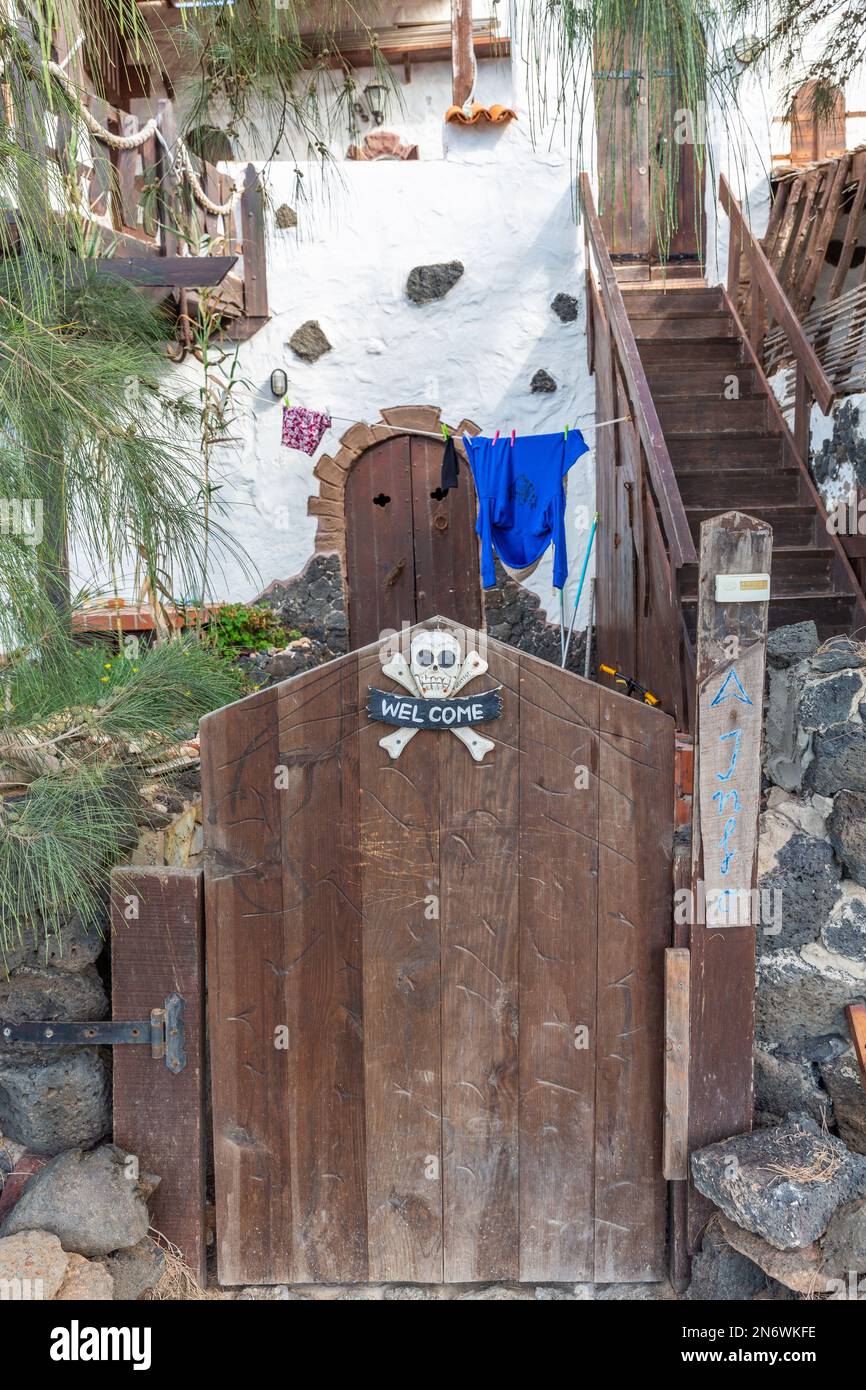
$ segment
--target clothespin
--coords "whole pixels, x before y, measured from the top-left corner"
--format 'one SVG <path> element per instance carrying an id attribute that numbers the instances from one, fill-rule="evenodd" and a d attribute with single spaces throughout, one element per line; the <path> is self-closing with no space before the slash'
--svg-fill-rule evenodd
<path id="1" fill-rule="evenodd" d="M 493 443 L 495 444 L 498 440 L 500 436 L 500 430 L 496 429 L 494 436 Z"/>
<path id="2" fill-rule="evenodd" d="M 291 403 L 287 394 L 283 399 L 283 405 L 290 408 Z"/>
<path id="3" fill-rule="evenodd" d="M 516 433 L 516 429 L 512 429 L 511 434 L 511 447 L 514 448 Z"/>
<path id="4" fill-rule="evenodd" d="M 442 423 L 441 422 L 440 427 L 444 439 L 447 443 L 449 437 L 448 428 L 446 424 Z"/>
<path id="5" fill-rule="evenodd" d="M 564 434 L 564 440 L 567 441 L 568 436 L 569 428 L 568 424 L 565 425 Z"/>

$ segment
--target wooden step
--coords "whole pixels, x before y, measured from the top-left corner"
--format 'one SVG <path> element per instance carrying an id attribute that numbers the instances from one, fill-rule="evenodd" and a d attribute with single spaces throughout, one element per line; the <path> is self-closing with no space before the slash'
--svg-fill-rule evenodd
<path id="1" fill-rule="evenodd" d="M 716 508 L 718 512 L 734 508 L 756 514 L 783 506 L 798 506 L 802 503 L 799 471 L 791 469 L 774 471 L 760 470 L 694 470 L 681 471 L 675 466 L 677 482 L 684 507 Z"/>
<path id="2" fill-rule="evenodd" d="M 814 595 L 833 596 L 832 573 L 834 554 L 829 545 L 820 549 L 812 547 L 774 547 L 771 562 L 771 601 L 807 592 Z M 698 565 L 688 565 L 682 570 L 681 591 L 685 602 L 697 602 Z"/>
<path id="3" fill-rule="evenodd" d="M 734 335 L 734 322 L 727 311 L 692 316 L 668 312 L 656 316 L 628 314 L 637 345 L 647 341 L 732 339 Z"/>
<path id="4" fill-rule="evenodd" d="M 731 337 L 718 336 L 697 341 L 693 338 L 644 338 L 636 341 L 645 368 L 656 365 L 666 365 L 670 370 L 689 369 L 713 365 L 717 363 L 728 364 L 735 369 L 741 362 L 743 349 L 739 340 Z"/>
<path id="5" fill-rule="evenodd" d="M 718 433 L 669 434 L 665 432 L 669 451 L 675 471 L 703 470 L 714 474 L 722 472 L 745 470 L 766 470 L 771 479 L 776 472 L 800 471 L 786 466 L 783 442 L 778 434 L 750 434 L 729 438 L 720 438 Z"/>
<path id="6" fill-rule="evenodd" d="M 655 287 L 637 286 L 624 290 L 623 299 L 630 319 L 636 316 L 695 316 L 699 317 L 722 312 L 722 294 L 720 288 L 704 288 L 693 286 L 670 289 Z"/>
<path id="7" fill-rule="evenodd" d="M 766 520 L 773 529 L 773 546 L 812 547 L 819 532 L 816 524 L 818 519 L 816 509 L 811 506 L 782 504 L 770 506 L 756 505 L 742 509 L 762 520 Z M 729 495 L 725 504 L 708 507 L 686 506 L 686 514 L 696 545 L 698 544 L 701 522 L 737 506 L 737 499 Z"/>
<path id="8" fill-rule="evenodd" d="M 768 617 L 769 630 L 810 619 L 816 623 L 820 642 L 832 636 L 850 633 L 855 616 L 855 601 L 852 595 L 829 595 L 807 591 L 770 599 Z M 697 603 L 694 598 L 683 602 L 682 607 L 686 628 L 694 644 L 696 631 Z"/>
<path id="9" fill-rule="evenodd" d="M 729 400 L 733 377 L 739 399 L 766 398 L 759 388 L 755 369 L 739 364 L 727 364 L 722 363 L 692 367 L 687 370 L 672 367 L 666 362 L 645 364 L 645 369 L 652 394 L 656 402 L 666 399 L 678 399 L 698 397 L 708 397 L 719 400 Z"/>
<path id="10" fill-rule="evenodd" d="M 768 413 L 766 397 L 762 395 L 751 399 L 724 400 L 717 397 L 694 397 L 678 400 L 658 399 L 656 403 L 658 416 L 667 440 L 673 435 L 703 435 L 710 432 L 716 435 L 749 435 L 760 433 L 768 427 Z"/>

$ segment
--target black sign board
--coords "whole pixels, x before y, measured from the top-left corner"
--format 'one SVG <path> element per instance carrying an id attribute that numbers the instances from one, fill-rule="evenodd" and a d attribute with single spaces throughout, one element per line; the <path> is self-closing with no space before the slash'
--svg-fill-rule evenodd
<path id="1" fill-rule="evenodd" d="M 371 687 L 367 708 L 368 715 L 373 720 L 400 727 L 439 729 L 455 729 L 486 722 L 500 717 L 502 709 L 502 700 L 498 690 L 491 690 L 467 697 L 459 696 L 448 699 L 425 699 L 398 692 L 388 692 Z"/>

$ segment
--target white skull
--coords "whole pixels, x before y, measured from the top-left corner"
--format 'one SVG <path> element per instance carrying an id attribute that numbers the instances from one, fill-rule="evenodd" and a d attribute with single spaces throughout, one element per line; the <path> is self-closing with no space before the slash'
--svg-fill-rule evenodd
<path id="1" fill-rule="evenodd" d="M 460 670 L 460 644 L 451 633 L 438 631 L 425 631 L 414 635 L 410 645 L 410 670 L 420 693 L 425 698 L 448 698 L 455 684 Z"/>

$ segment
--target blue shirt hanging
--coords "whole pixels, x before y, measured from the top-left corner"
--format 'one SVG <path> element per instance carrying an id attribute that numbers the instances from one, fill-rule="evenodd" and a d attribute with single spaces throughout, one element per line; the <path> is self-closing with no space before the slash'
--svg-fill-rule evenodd
<path id="1" fill-rule="evenodd" d="M 512 445 L 511 438 L 463 437 L 475 483 L 479 506 L 476 530 L 481 540 L 481 579 L 485 589 L 495 584 L 494 549 L 508 568 L 520 570 L 534 564 L 550 545 L 554 545 L 553 585 L 558 588 L 564 587 L 568 571 L 565 531 L 565 474 L 589 447 L 578 429 L 552 434 L 516 437 Z"/>

